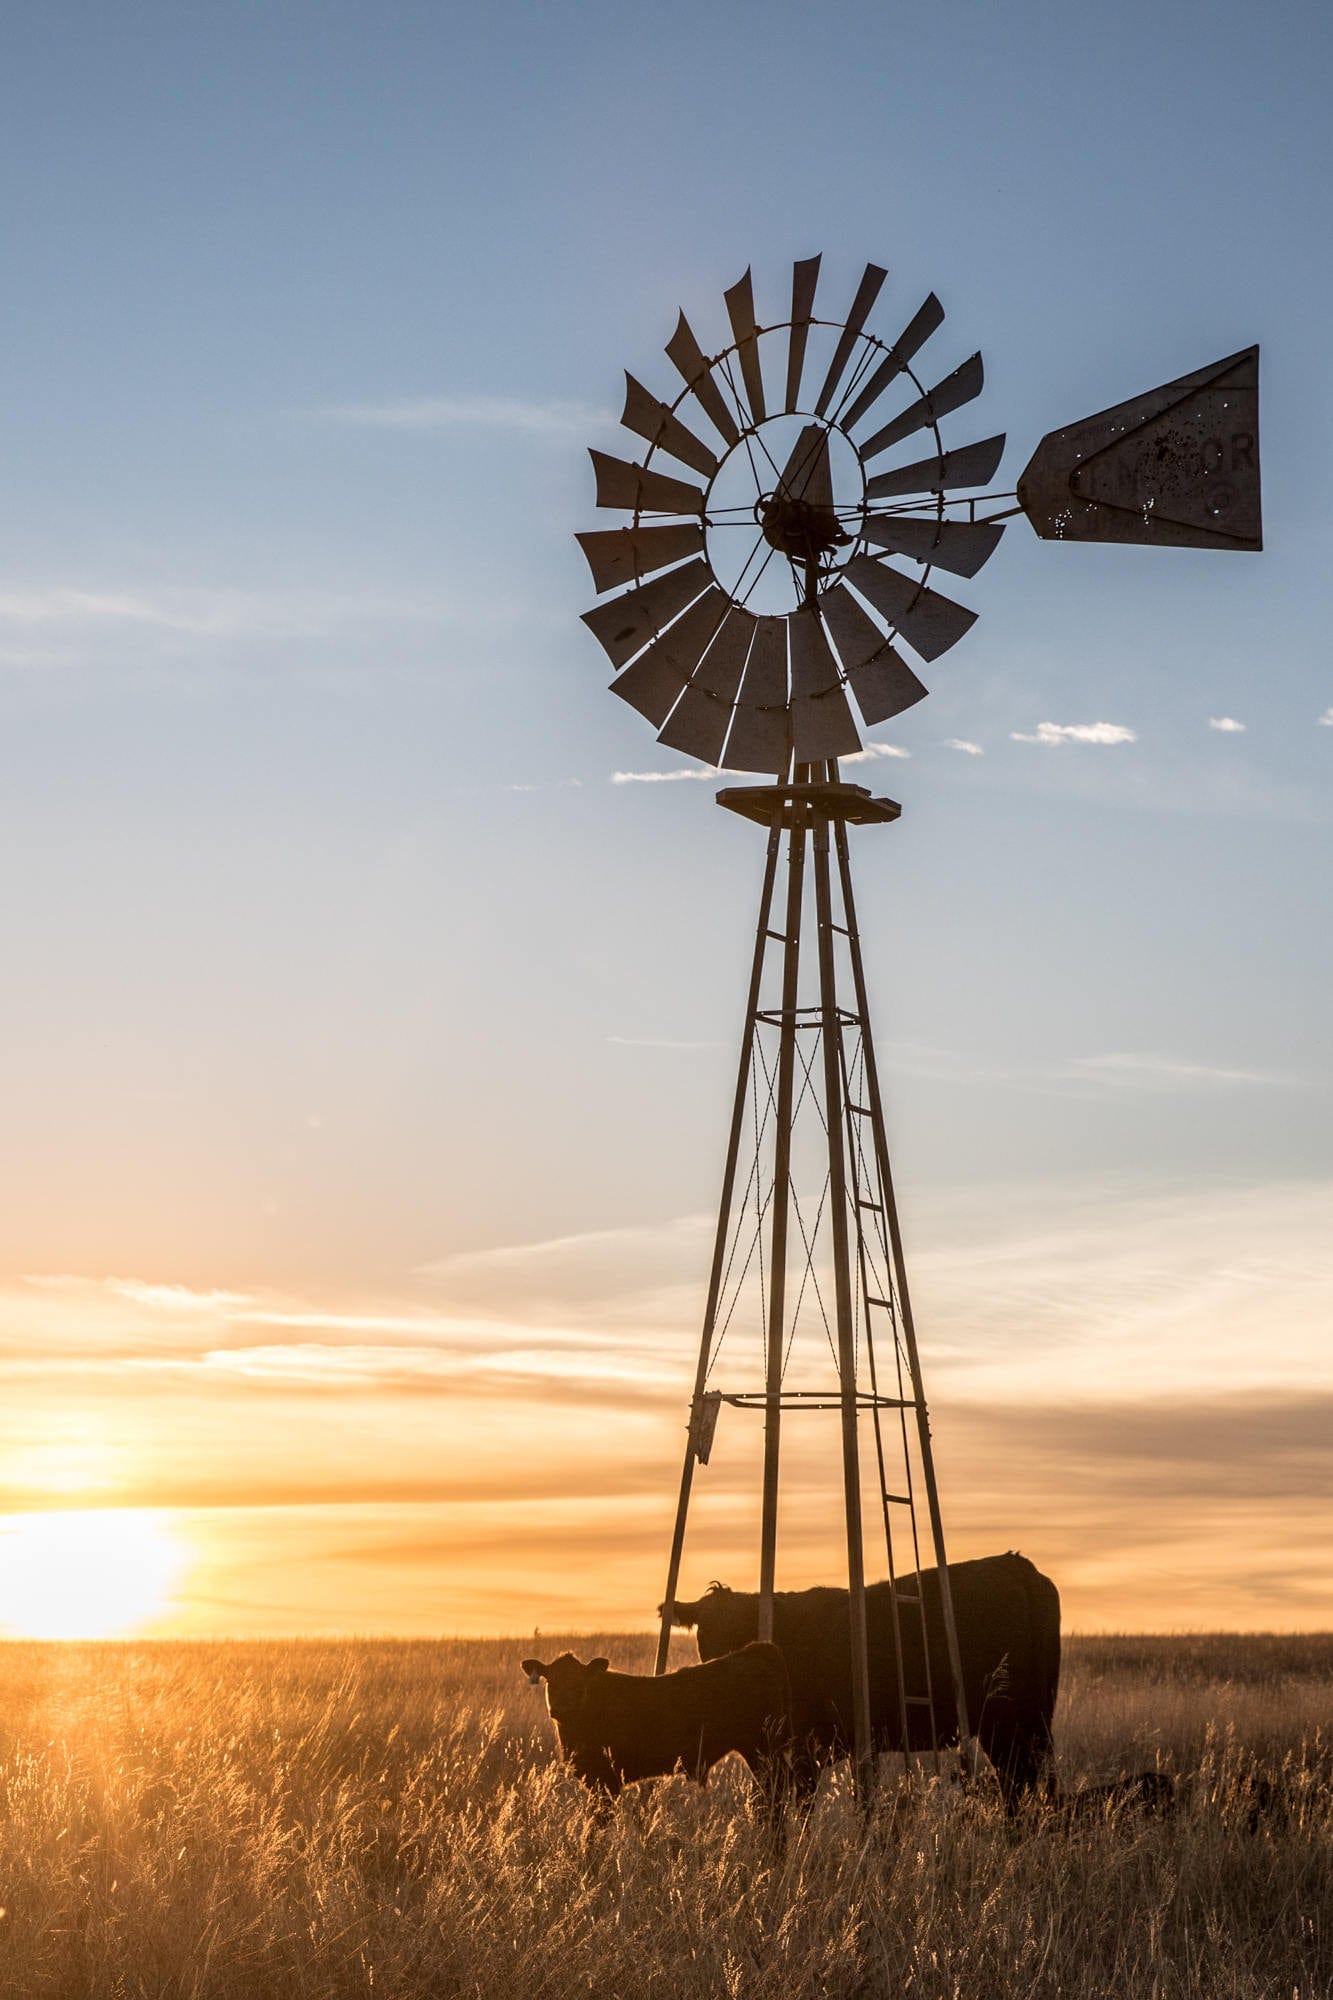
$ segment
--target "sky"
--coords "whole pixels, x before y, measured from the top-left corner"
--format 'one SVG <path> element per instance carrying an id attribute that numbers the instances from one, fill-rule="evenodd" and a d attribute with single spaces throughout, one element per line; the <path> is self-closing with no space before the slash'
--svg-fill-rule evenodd
<path id="1" fill-rule="evenodd" d="M 1007 430 L 1006 488 L 1045 432 L 1258 341 L 1262 350 L 1263 555 L 1043 544 L 1020 518 L 962 599 L 980 622 L 927 676 L 930 698 L 877 730 L 868 776 L 904 813 L 855 847 L 861 922 L 951 1553 L 1020 1547 L 1057 1579 L 1073 1630 L 1333 1625 L 1328 851 L 1333 767 L 1327 232 L 1333 27 L 1323 6 L 852 0 L 827 19 L 789 5 L 277 6 L 50 5 L 11 17 L 0 83 L 6 294 L 0 398 L 0 844 L 6 952 L 0 991 L 0 1631 L 457 1633 L 645 1626 L 661 1593 L 762 860 L 762 835 L 712 801 L 622 702 L 579 615 L 595 598 L 573 533 L 598 525 L 586 446 L 629 454 L 617 421 L 626 367 L 663 394 L 677 310 L 720 347 L 723 291 L 751 265 L 761 319 L 784 317 L 792 260 L 822 252 L 821 300 L 848 302 L 868 259 L 890 270 L 876 324 L 889 336 L 933 288 L 949 316 L 930 348 L 941 370 L 984 350 L 983 432 Z M 690 1535 L 683 1587 L 756 1568 L 752 1460 L 723 1434 Z M 837 1578 L 836 1463 L 813 1438 L 791 1460 L 779 1582 Z M 92 1605 L 89 1579 L 121 1564 L 125 1587 Z"/>

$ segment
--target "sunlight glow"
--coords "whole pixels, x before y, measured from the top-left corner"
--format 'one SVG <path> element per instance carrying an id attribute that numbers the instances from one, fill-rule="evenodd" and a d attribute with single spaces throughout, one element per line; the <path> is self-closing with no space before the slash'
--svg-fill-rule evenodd
<path id="1" fill-rule="evenodd" d="M 132 1633 L 164 1609 L 186 1553 L 161 1514 L 150 1510 L 106 1509 L 39 1513 L 11 1517 L 0 1523 L 0 1630 L 10 1636 L 32 1638 L 100 1638 Z"/>

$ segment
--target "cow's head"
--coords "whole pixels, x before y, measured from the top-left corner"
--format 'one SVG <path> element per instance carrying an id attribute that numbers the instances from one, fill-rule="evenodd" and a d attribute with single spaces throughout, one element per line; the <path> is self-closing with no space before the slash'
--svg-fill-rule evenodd
<path id="1" fill-rule="evenodd" d="M 530 1658 L 520 1663 L 532 1686 L 546 1685 L 546 1699 L 550 1714 L 562 1731 L 577 1729 L 590 1689 L 608 1669 L 610 1661 L 602 1656 L 584 1664 L 568 1651 L 549 1663 Z"/>
<path id="2" fill-rule="evenodd" d="M 710 1583 L 704 1598 L 691 1602 L 675 1599 L 671 1606 L 671 1622 L 673 1626 L 691 1629 L 698 1625 L 703 1614 L 730 1599 L 734 1593 L 726 1586 L 715 1580 Z M 658 1607 L 658 1616 L 662 1617 L 667 1607 L 661 1603 Z"/>

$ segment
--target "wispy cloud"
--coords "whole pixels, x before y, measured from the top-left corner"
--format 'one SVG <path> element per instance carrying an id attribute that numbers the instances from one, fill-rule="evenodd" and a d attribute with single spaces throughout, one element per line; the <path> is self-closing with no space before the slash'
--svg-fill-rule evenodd
<path id="1" fill-rule="evenodd" d="M 614 414 L 608 409 L 567 400 L 537 400 L 487 395 L 445 396 L 394 399 L 378 402 L 323 406 L 312 413 L 318 420 L 371 428 L 413 431 L 471 428 L 563 437 L 573 436 L 617 422 Z"/>
<path id="2" fill-rule="evenodd" d="M 715 780 L 730 774 L 712 767 L 678 767 L 667 771 L 650 771 L 642 772 L 616 771 L 611 774 L 610 781 L 614 785 L 668 783 L 687 780 L 700 781 Z"/>
<path id="3" fill-rule="evenodd" d="M 156 1278 L 0 1280 L 2 1509 L 69 1505 L 178 1507 L 197 1557 L 176 1629 L 291 1629 L 530 1628 L 533 1619 L 649 1623 L 660 1588 L 663 1496 L 673 1491 L 713 1229 L 710 1213 L 457 1255 L 406 1278 L 401 1296 L 325 1300 Z M 1012 1176 L 999 1185 L 941 1189 L 912 1201 L 910 1264 L 957 1558 L 1016 1544 L 1058 1578 L 1070 1625 L 1311 1623 L 1323 1615 L 1333 1561 L 1327 1505 L 1333 1388 L 1326 1338 L 1333 1287 L 1328 1182 L 1134 1191 L 1122 1182 L 1025 1184 Z M 710 1470 L 707 1555 L 694 1548 L 685 1595 L 714 1574 L 741 1576 L 752 1557 L 746 1424 L 728 1412 Z M 837 1542 L 815 1497 L 829 1490 L 824 1440 L 794 1428 L 787 1468 L 793 1584 L 836 1575 Z M 763 1379 L 760 1292 L 746 1295 L 727 1340 L 726 1383 Z M 824 1348 L 813 1311 L 792 1357 Z M 1124 1069 L 1205 1067 L 1140 1057 L 1114 1059 Z"/>
<path id="4" fill-rule="evenodd" d="M 1247 728 L 1247 724 L 1229 716 L 1209 717 L 1208 725 L 1210 729 L 1223 733 L 1244 733 Z"/>
<path id="5" fill-rule="evenodd" d="M 1072 1059 L 1068 1069 L 1075 1075 L 1120 1087 L 1154 1090 L 1172 1090 L 1241 1085 L 1285 1086 L 1295 1083 L 1297 1079 L 1274 1072 L 1209 1065 L 1172 1058 L 1121 1053 L 1109 1053 Z"/>
<path id="6" fill-rule="evenodd" d="M 868 741 L 860 751 L 842 756 L 839 763 L 847 765 L 856 764 L 881 759 L 909 759 L 912 753 L 900 746 L 883 742 Z"/>
<path id="7" fill-rule="evenodd" d="M 1171 1092 L 1242 1086 L 1278 1088 L 1310 1087 L 1306 1079 L 1282 1072 L 1209 1064 L 1176 1057 L 1115 1052 L 1036 1063 L 995 1064 L 958 1051 L 912 1042 L 891 1042 L 886 1045 L 887 1065 L 895 1074 L 960 1085 L 976 1084 L 997 1085 L 1036 1094 L 1084 1097 L 1114 1091 Z"/>
<path id="8" fill-rule="evenodd" d="M 1330 705 L 1317 719 L 1320 726 L 1333 727 L 1333 705 Z"/>
<path id="9" fill-rule="evenodd" d="M 945 740 L 944 747 L 972 756 L 981 756 L 985 754 L 982 746 L 972 741 L 964 739 L 951 738 Z"/>
<path id="10" fill-rule="evenodd" d="M 216 1289 L 201 1291 L 179 1284 L 148 1283 L 137 1279 L 107 1279 L 108 1290 L 139 1305 L 166 1312 L 225 1314 L 240 1312 L 257 1302 L 247 1293 Z"/>
<path id="11" fill-rule="evenodd" d="M 1010 732 L 1013 741 L 1055 746 L 1070 743 L 1101 745 L 1116 745 L 1137 742 L 1137 732 L 1124 726 L 1101 721 L 1088 724 L 1074 724 L 1062 725 L 1047 721 L 1038 724 L 1035 733 Z"/>

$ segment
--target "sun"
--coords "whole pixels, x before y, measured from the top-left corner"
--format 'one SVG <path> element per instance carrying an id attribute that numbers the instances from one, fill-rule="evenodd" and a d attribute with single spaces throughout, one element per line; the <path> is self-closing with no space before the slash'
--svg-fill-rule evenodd
<path id="1" fill-rule="evenodd" d="M 186 1554 L 163 1515 L 149 1510 L 103 1509 L 36 1513 L 0 1521 L 0 1630 L 12 1637 L 67 1639 L 109 1637 L 133 1633 L 164 1607 Z"/>

